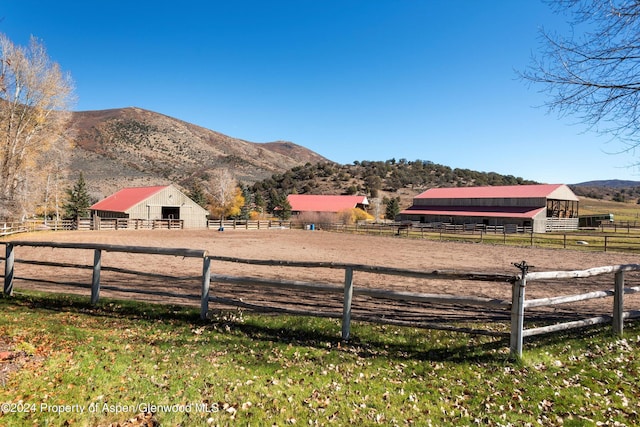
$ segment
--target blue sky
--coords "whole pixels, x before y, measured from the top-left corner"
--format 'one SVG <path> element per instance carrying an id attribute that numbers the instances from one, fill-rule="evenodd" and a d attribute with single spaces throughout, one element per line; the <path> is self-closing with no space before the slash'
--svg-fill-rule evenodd
<path id="1" fill-rule="evenodd" d="M 32 34 L 45 44 L 50 57 L 72 76 L 76 87 L 76 111 L 95 110 L 135 106 L 174 117 L 251 142 L 292 141 L 341 164 L 357 160 L 420 159 L 458 168 L 513 175 L 546 183 L 574 183 L 599 179 L 640 179 L 633 153 L 614 155 L 621 148 L 615 142 L 589 132 L 571 118 L 561 118 L 542 107 L 544 95 L 518 78 L 516 70 L 524 70 L 539 47 L 539 28 L 564 30 L 564 18 L 553 14 L 547 5 L 538 0 L 255 0 L 197 1 L 129 0 L 89 1 L 4 0 L 0 6 L 0 31 L 17 44 L 26 45 Z"/>

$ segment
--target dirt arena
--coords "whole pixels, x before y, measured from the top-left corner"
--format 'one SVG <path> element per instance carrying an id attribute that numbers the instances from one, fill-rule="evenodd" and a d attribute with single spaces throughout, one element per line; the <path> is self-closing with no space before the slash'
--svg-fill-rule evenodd
<path id="1" fill-rule="evenodd" d="M 118 245 L 204 249 L 210 255 L 263 260 L 318 261 L 372 265 L 425 271 L 448 270 L 516 275 L 519 271 L 513 264 L 525 261 L 531 266 L 531 271 L 578 270 L 601 266 L 638 263 L 637 255 L 629 254 L 489 245 L 477 243 L 458 243 L 301 230 L 226 230 L 222 232 L 211 230 L 119 230 L 95 232 L 44 232 L 16 235 L 11 240 L 99 243 Z M 107 252 L 102 255 L 101 296 L 133 298 L 155 302 L 199 305 L 202 259 L 169 256 Z M 343 285 L 345 270 L 254 266 L 244 264 L 212 261 L 211 295 L 218 299 L 210 304 L 211 309 L 235 305 L 254 310 L 285 309 L 310 312 L 330 312 L 339 315 L 342 309 L 342 295 L 318 294 L 260 287 L 232 286 L 215 282 L 215 275 L 245 276 Z M 16 246 L 15 290 L 34 289 L 90 294 L 92 250 L 37 248 Z M 433 321 L 506 320 L 509 312 L 472 308 L 382 301 L 360 297 L 353 300 L 354 318 L 393 317 L 406 321 Z M 489 297 L 511 300 L 511 283 L 416 279 L 355 272 L 354 286 L 427 293 Z M 527 287 L 527 299 L 580 293 L 613 288 L 613 275 L 603 275 L 594 278 L 551 282 L 530 282 Z M 558 306 L 540 311 L 544 316 L 558 318 L 573 316 L 577 311 L 586 315 L 612 314 L 612 297 L 578 304 Z M 86 266 L 82 269 L 27 264 L 23 260 L 54 262 Z M 625 309 L 640 309 L 640 300 L 634 295 L 625 298 Z M 626 273 L 626 286 L 639 286 L 640 275 Z M 139 275 L 110 271 L 109 267 L 147 273 Z M 142 290 L 149 293 L 137 294 L 133 290 Z M 161 296 L 149 295 L 159 291 Z"/>

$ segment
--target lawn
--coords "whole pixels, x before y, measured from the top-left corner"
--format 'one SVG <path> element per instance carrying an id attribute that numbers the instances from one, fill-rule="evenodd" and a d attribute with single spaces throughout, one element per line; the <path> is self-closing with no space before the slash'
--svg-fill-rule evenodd
<path id="1" fill-rule="evenodd" d="M 195 308 L 103 299 L 97 308 L 88 304 L 87 298 L 29 292 L 0 298 L 0 335 L 2 376 L 0 425 L 103 425 L 129 420 L 146 411 L 147 422 L 154 421 L 164 426 L 233 425 L 557 425 L 631 425 L 639 423 L 640 401 L 640 322 L 627 323 L 624 340 L 613 336 L 607 327 L 589 328 L 527 340 L 524 358 L 518 362 L 510 361 L 507 341 L 452 332 L 354 323 L 350 342 L 340 341 L 338 320 L 225 311 L 213 313 L 211 320 L 201 321 Z M 6 373 L 9 364 L 18 370 Z"/>

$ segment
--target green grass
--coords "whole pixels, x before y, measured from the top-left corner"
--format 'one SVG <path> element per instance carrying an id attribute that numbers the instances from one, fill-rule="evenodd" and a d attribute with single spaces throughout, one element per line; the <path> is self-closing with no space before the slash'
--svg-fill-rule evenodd
<path id="1" fill-rule="evenodd" d="M 592 328 L 525 341 L 525 357 L 516 363 L 509 359 L 508 342 L 500 339 L 449 332 L 355 323 L 352 328 L 353 339 L 346 343 L 339 340 L 340 326 L 337 320 L 249 314 L 236 311 L 216 313 L 210 321 L 199 321 L 197 309 L 108 300 L 93 308 L 85 298 L 31 294 L 0 298 L 0 337 L 9 337 L 15 347 L 27 352 L 32 361 L 13 374 L 0 389 L 0 401 L 24 412 L 6 412 L 0 415 L 0 425 L 103 425 L 131 418 L 148 405 L 162 426 L 235 425 L 506 425 L 594 425 L 635 424 L 639 422 L 640 322 L 627 324 L 624 340 L 613 337 L 607 327 Z M 76 412 L 54 412 L 64 405 L 76 405 Z"/>
<path id="2" fill-rule="evenodd" d="M 586 215 L 606 213 L 614 213 L 614 221 L 636 221 L 640 222 L 640 205 L 633 202 L 617 202 L 605 200 L 580 197 L 579 211 L 580 215 Z"/>

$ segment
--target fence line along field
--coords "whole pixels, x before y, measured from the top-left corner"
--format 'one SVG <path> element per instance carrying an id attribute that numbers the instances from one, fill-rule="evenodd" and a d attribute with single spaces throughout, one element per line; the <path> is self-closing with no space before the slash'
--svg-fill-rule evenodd
<path id="1" fill-rule="evenodd" d="M 443 242 L 301 230 L 232 230 L 220 232 L 211 230 L 119 230 L 83 232 L 71 231 L 21 234 L 8 239 L 27 241 L 47 241 L 157 247 L 201 249 L 211 256 L 268 260 L 351 263 L 425 271 L 444 270 L 470 271 L 516 275 L 519 270 L 512 264 L 526 261 L 533 271 L 580 270 L 601 266 L 636 263 L 638 258 L 631 254 L 575 251 L 571 250 L 497 246 L 487 244 Z M 132 298 L 161 303 L 180 303 L 198 305 L 201 283 L 202 259 L 106 252 L 102 256 L 102 297 Z M 16 249 L 16 289 L 36 289 L 54 292 L 72 292 L 89 296 L 89 291 L 69 284 L 85 283 L 90 286 L 93 251 L 28 247 Z M 244 287 L 218 283 L 211 283 L 211 295 L 216 298 L 209 308 L 220 308 L 227 301 L 258 309 L 294 309 L 298 311 L 340 311 L 342 299 L 322 294 L 314 295 L 304 292 Z M 378 275 L 371 273 L 356 273 L 353 286 L 399 291 L 485 297 L 510 300 L 511 283 L 428 280 Z M 508 314 L 487 310 L 442 307 L 426 304 L 410 304 L 382 303 L 360 298 L 354 302 L 354 313 L 374 313 L 379 316 L 398 316 L 404 320 L 463 322 L 475 319 L 479 321 L 508 319 Z M 294 268 L 240 264 L 213 260 L 211 264 L 211 275 L 248 276 L 269 279 L 296 280 L 308 282 L 342 284 L 345 274 L 339 270 Z M 613 287 L 613 278 L 599 276 L 588 279 L 553 281 L 536 281 L 527 286 L 527 298 L 541 298 L 597 291 Z M 573 315 L 578 310 L 589 315 L 611 314 L 611 301 L 605 298 L 568 306 L 540 309 L 540 315 L 560 319 Z M 24 264 L 25 261 L 53 261 L 85 268 L 63 268 L 47 265 Z M 628 286 L 637 286 L 640 280 L 635 272 L 625 277 Z M 629 307 L 638 308 L 637 295 L 627 297 Z M 134 294 L 134 290 L 141 290 L 146 293 Z M 121 291 L 109 291 L 110 286 Z M 145 273 L 133 275 L 129 271 Z M 168 296 L 176 293 L 182 297 Z"/>

